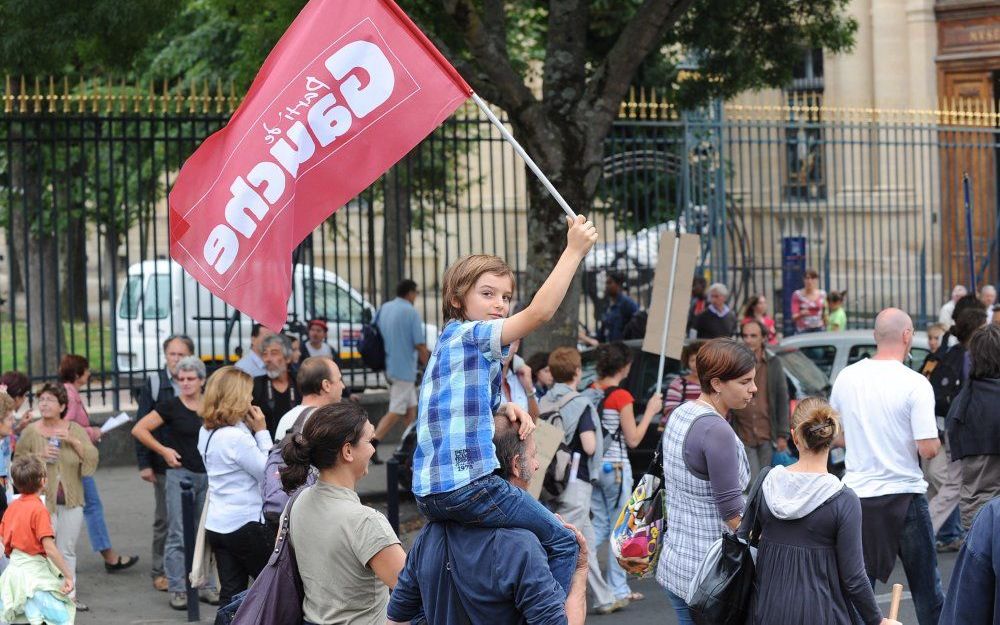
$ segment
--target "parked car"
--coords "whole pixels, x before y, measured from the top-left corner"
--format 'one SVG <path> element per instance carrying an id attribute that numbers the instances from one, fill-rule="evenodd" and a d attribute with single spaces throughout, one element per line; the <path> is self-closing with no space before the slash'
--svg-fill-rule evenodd
<path id="1" fill-rule="evenodd" d="M 163 366 L 162 341 L 172 333 L 186 333 L 195 341 L 197 355 L 211 365 L 235 363 L 240 351 L 249 349 L 252 321 L 211 293 L 172 260 L 150 260 L 131 265 L 120 294 L 116 314 L 116 362 L 119 373 L 138 373 L 155 370 Z M 308 319 L 325 318 L 329 326 L 328 341 L 345 371 L 345 382 L 354 389 L 385 385 L 382 377 L 363 367 L 357 348 L 363 323 L 370 320 L 375 311 L 373 306 L 337 274 L 316 266 L 297 264 L 293 267 L 293 291 L 288 303 L 288 328 L 299 329 Z M 428 348 L 432 350 L 438 334 L 436 326 L 425 324 Z"/>
<path id="2" fill-rule="evenodd" d="M 871 356 L 876 352 L 876 346 L 872 330 L 849 330 L 851 331 L 807 333 L 788 337 L 781 341 L 782 347 L 795 347 L 827 375 L 832 383 L 843 368 L 858 361 Z M 909 356 L 905 363 L 918 372 L 930 352 L 926 332 L 920 331 L 915 332 Z"/>

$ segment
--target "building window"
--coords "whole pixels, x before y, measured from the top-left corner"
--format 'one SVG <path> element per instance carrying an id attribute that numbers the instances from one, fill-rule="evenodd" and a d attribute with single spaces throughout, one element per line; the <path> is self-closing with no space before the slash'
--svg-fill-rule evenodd
<path id="1" fill-rule="evenodd" d="M 825 173 L 824 142 L 821 114 L 824 88 L 823 71 L 823 54 L 821 49 L 814 49 L 805 53 L 793 71 L 793 80 L 785 90 L 786 102 L 789 108 L 789 117 L 786 129 L 786 153 L 787 171 L 784 189 L 786 199 L 804 201 L 825 199 L 827 194 Z"/>

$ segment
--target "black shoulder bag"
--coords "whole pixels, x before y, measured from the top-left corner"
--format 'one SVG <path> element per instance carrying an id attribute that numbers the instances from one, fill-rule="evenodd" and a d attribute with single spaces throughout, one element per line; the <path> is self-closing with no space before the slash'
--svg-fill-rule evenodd
<path id="1" fill-rule="evenodd" d="M 751 549 L 756 547 L 759 541 L 760 529 L 758 514 L 762 499 L 761 486 L 771 467 L 764 467 L 757 476 L 749 494 L 746 509 L 739 528 L 735 534 L 723 532 L 720 558 L 703 578 L 689 602 L 690 613 L 696 625 L 743 625 L 746 621 L 754 585 L 755 565 Z"/>

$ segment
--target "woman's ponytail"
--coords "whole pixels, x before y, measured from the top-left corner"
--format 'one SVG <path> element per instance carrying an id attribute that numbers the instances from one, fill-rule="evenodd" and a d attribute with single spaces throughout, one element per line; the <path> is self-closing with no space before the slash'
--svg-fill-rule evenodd
<path id="1" fill-rule="evenodd" d="M 286 492 L 291 493 L 306 483 L 310 468 L 311 445 L 302 433 L 295 433 L 284 445 L 281 453 L 282 459 L 286 466 L 281 468 L 279 472 L 283 488 Z"/>

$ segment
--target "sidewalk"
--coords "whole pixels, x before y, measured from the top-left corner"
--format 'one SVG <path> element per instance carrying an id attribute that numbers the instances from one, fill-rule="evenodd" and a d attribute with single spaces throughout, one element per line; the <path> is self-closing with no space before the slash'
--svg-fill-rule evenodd
<path id="1" fill-rule="evenodd" d="M 167 594 L 153 590 L 149 573 L 151 532 L 154 501 L 152 487 L 140 479 L 134 467 L 111 467 L 99 469 L 96 476 L 105 510 L 105 516 L 114 546 L 121 554 L 140 554 L 140 562 L 131 569 L 115 574 L 106 573 L 100 555 L 92 553 L 84 526 L 77 546 L 79 598 L 92 609 L 88 612 L 78 614 L 77 623 L 84 625 L 149 625 L 186 622 L 186 613 L 169 608 Z M 363 499 L 373 500 L 368 504 L 384 513 L 385 465 L 372 466 L 369 474 L 358 486 Z M 413 531 L 418 528 L 416 508 L 411 500 L 403 500 L 400 511 L 403 547 L 408 549 L 414 537 Z M 201 603 L 201 623 L 213 623 L 215 608 Z"/>

